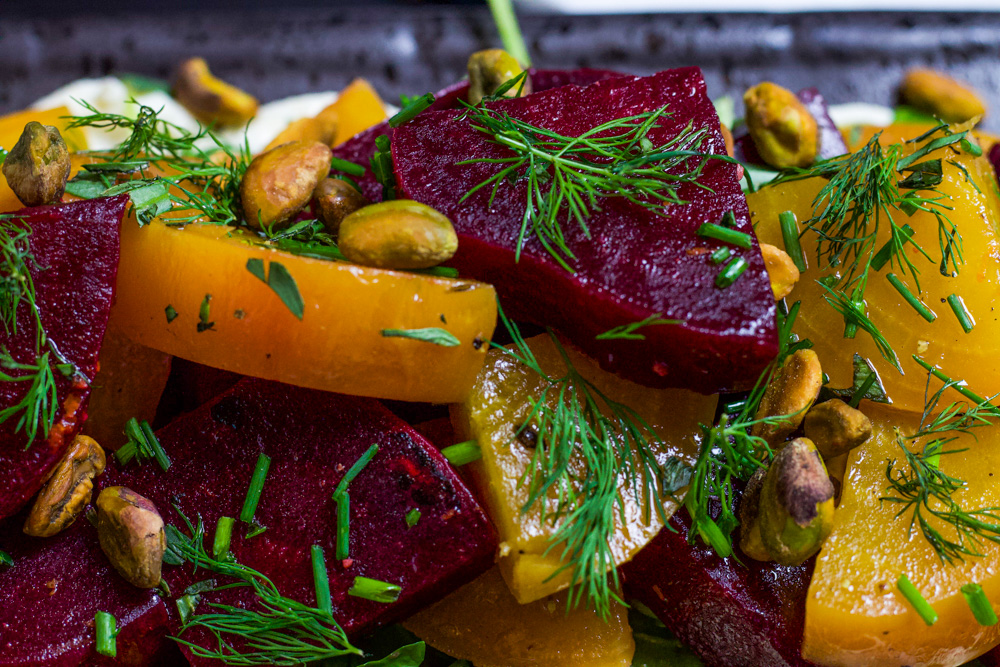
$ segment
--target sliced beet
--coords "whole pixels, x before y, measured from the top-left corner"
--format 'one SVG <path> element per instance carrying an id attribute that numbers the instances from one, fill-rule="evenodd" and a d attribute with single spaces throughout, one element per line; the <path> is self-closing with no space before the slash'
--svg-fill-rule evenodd
<path id="1" fill-rule="evenodd" d="M 492 565 L 496 546 L 495 534 L 480 506 L 437 449 L 375 400 L 337 395 L 248 378 L 211 402 L 158 431 L 159 440 L 173 462 L 166 473 L 150 464 L 109 471 L 101 479 L 102 486 L 125 485 L 154 501 L 167 523 L 183 526 L 173 502 L 192 520 L 202 516 L 210 536 L 220 516 L 238 517 L 258 455 L 263 452 L 273 458 L 255 518 L 268 530 L 247 540 L 245 524 L 235 530 L 231 550 L 238 561 L 268 575 L 284 595 L 316 605 L 309 546 L 322 545 L 327 556 L 334 615 L 352 637 L 403 617 L 473 579 Z M 351 512 L 350 533 L 351 563 L 335 561 L 337 522 L 332 492 L 347 470 L 374 442 L 380 445 L 377 455 L 349 486 Z M 346 595 L 357 575 L 399 584 L 404 591 L 396 603 L 383 604 Z M 163 575 L 175 592 L 211 575 L 204 570 L 167 566 Z M 206 599 L 241 605 L 255 604 L 247 588 L 206 594 Z M 211 647 L 209 634 L 190 630 L 182 638 Z M 418 524 L 408 528 L 405 515 L 414 508 L 421 512 Z M 180 632 L 175 617 L 170 632 Z"/>
<path id="2" fill-rule="evenodd" d="M 31 271 L 43 327 L 63 357 L 76 366 L 81 374 L 74 380 L 55 372 L 59 408 L 53 429 L 47 434 L 40 433 L 28 449 L 24 432 L 14 432 L 19 416 L 0 425 L 0 512 L 0 520 L 13 514 L 38 490 L 51 469 L 61 457 L 85 418 L 90 389 L 86 378 L 93 378 L 113 299 L 119 252 L 119 228 L 128 200 L 127 194 L 116 197 L 21 210 L 10 215 L 14 225 L 30 227 L 30 249 L 41 268 Z M 17 335 L 7 336 L 0 330 L 4 345 L 18 362 L 34 364 L 36 360 L 34 340 L 35 324 L 29 313 L 27 304 L 22 302 L 18 312 Z M 27 382 L 0 383 L 0 409 L 17 404 L 27 392 Z M 22 375 L 24 371 L 8 371 L 13 375 Z"/>
<path id="3" fill-rule="evenodd" d="M 607 370 L 651 387 L 688 387 L 706 393 L 750 386 L 777 352 L 774 300 L 734 165 L 713 159 L 706 163 L 698 184 L 683 184 L 678 193 L 687 204 L 670 206 L 663 216 L 620 198 L 604 198 L 588 220 L 589 239 L 576 223 L 563 222 L 562 229 L 567 245 L 575 255 L 575 275 L 562 268 L 535 237 L 528 237 L 518 265 L 514 260 L 528 191 L 524 181 L 502 183 L 490 205 L 490 188 L 483 188 L 462 201 L 467 192 L 499 171 L 498 164 L 457 164 L 471 158 L 506 158 L 512 154 L 472 127 L 459 111 L 426 112 L 393 132 L 392 149 L 400 197 L 411 198 L 434 207 L 450 218 L 459 236 L 459 251 L 451 262 L 462 274 L 494 284 L 510 316 L 558 328 Z M 700 69 L 683 68 L 645 77 L 617 77 L 586 86 L 565 86 L 522 98 L 490 103 L 494 108 L 516 118 L 573 137 L 602 123 L 669 105 L 671 115 L 648 134 L 654 144 L 670 140 L 689 125 L 708 134 L 704 149 L 721 155 L 725 150 L 715 109 L 708 98 Z M 749 265 L 737 282 L 725 290 L 714 285 L 720 267 L 710 262 L 709 254 L 722 244 L 695 234 L 702 223 L 717 223 L 732 210 L 736 229 L 751 234 L 751 249 L 739 252 Z M 645 339 L 596 340 L 598 334 L 654 316 L 681 321 L 677 324 L 645 327 Z"/>
<path id="4" fill-rule="evenodd" d="M 671 523 L 676 533 L 666 528 L 631 561 L 621 568 L 626 594 L 648 606 L 673 633 L 696 652 L 708 667 L 808 667 L 813 664 L 800 657 L 804 625 L 806 597 L 812 571 L 812 561 L 803 566 L 789 567 L 756 561 L 739 553 L 742 565 L 733 558 L 722 559 L 710 548 L 698 542 L 688 543 L 690 520 L 685 512 L 678 512 Z"/>
<path id="5" fill-rule="evenodd" d="M 171 663 L 171 656 L 180 657 L 166 634 L 167 611 L 164 602 L 152 591 L 135 588 L 114 572 L 100 548 L 96 531 L 88 521 L 82 519 L 56 537 L 43 539 L 26 537 L 20 532 L 23 521 L 17 516 L 0 528 L 0 544 L 13 557 L 14 565 L 0 568 L 0 667 L 23 666 L 68 667 L 81 664 L 134 666 Z M 96 655 L 94 620 L 98 610 L 115 615 L 120 633 L 117 638 L 117 658 L 113 660 Z"/>
<path id="6" fill-rule="evenodd" d="M 816 120 L 819 132 L 818 159 L 828 159 L 850 152 L 843 137 L 831 118 L 828 106 L 825 99 L 816 87 L 801 90 L 795 95 Z M 764 164 L 744 124 L 734 130 L 734 152 L 736 158 L 748 163 L 760 165 Z"/>

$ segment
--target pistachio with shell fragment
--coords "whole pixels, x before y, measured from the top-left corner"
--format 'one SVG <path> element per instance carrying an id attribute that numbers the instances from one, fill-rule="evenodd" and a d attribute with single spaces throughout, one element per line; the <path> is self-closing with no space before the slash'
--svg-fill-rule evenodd
<path id="1" fill-rule="evenodd" d="M 756 423 L 752 426 L 751 434 L 765 439 L 772 448 L 778 446 L 800 426 L 807 412 L 818 397 L 822 384 L 822 370 L 818 356 L 810 348 L 797 351 L 788 357 L 780 369 L 775 373 L 762 398 L 755 416 Z M 781 418 L 770 423 L 761 422 L 766 418 Z"/>
<path id="2" fill-rule="evenodd" d="M 26 124 L 20 137 L 3 161 L 2 172 L 14 194 L 26 207 L 56 203 L 62 198 L 71 169 L 71 163 L 69 151 L 57 127 L 43 125 L 35 121 L 31 121 Z"/>
<path id="3" fill-rule="evenodd" d="M 73 524 L 92 497 L 93 479 L 104 472 L 106 461 L 105 453 L 98 443 L 89 437 L 78 434 L 40 491 L 27 517 L 23 530 L 25 534 L 37 537 L 51 537 Z"/>
<path id="4" fill-rule="evenodd" d="M 808 167 L 816 160 L 819 146 L 819 132 L 816 120 L 798 98 L 791 91 L 771 82 L 764 82 L 747 90 L 744 96 L 747 128 L 761 158 L 768 164 L 779 169 L 791 167 Z"/>
<path id="5" fill-rule="evenodd" d="M 148 499 L 125 487 L 116 486 L 105 488 L 97 498 L 97 526 L 100 545 L 114 567 L 127 581 L 140 588 L 154 588 L 159 584 L 166 543 L 164 523 L 154 504 Z"/>

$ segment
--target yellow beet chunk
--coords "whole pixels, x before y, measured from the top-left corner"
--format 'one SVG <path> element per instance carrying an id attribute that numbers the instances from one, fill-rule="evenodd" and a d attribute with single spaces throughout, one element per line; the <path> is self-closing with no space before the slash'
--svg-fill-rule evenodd
<path id="1" fill-rule="evenodd" d="M 851 452 L 841 502 L 835 514 L 833 530 L 817 559 L 807 599 L 803 657 L 823 666 L 897 667 L 904 664 L 926 667 L 954 667 L 974 658 L 1000 643 L 1000 626 L 979 626 L 959 589 L 969 582 L 980 583 L 995 610 L 1000 610 L 1000 547 L 987 541 L 982 548 L 985 557 L 968 557 L 954 566 L 942 563 L 917 526 L 908 537 L 911 511 L 895 519 L 901 505 L 878 500 L 887 493 L 886 462 L 894 458 L 905 473 L 909 471 L 896 441 L 893 426 L 912 434 L 919 424 L 919 416 L 870 405 L 874 433 L 867 443 Z M 993 472 L 1000 468 L 1000 426 L 992 425 L 974 429 L 972 434 L 947 433 L 959 437 L 945 449 L 970 449 L 967 453 L 946 454 L 939 459 L 942 472 L 966 481 L 969 486 L 952 496 L 966 510 L 1000 506 L 1000 492 Z M 939 620 L 929 628 L 895 586 L 900 575 L 904 573 L 938 613 Z M 955 539 L 954 530 L 939 522 L 934 524 L 946 539 Z"/>
<path id="2" fill-rule="evenodd" d="M 963 152 L 955 155 L 948 147 L 927 157 L 944 159 L 944 180 L 938 189 L 951 196 L 949 216 L 961 235 L 964 260 L 956 277 L 943 277 L 939 270 L 940 252 L 937 221 L 931 213 L 918 212 L 911 217 L 895 210 L 892 217 L 898 225 L 910 224 L 914 231 L 914 239 L 935 261 L 928 261 L 909 243 L 905 249 L 920 271 L 921 299 L 938 317 L 928 324 L 887 281 L 889 271 L 903 277 L 898 265 L 871 272 L 866 293 L 868 315 L 896 351 L 904 376 L 881 356 L 870 335 L 860 329 L 854 339 L 843 338 L 844 318 L 824 301 L 825 290 L 815 281 L 832 272 L 817 268 L 816 234 L 806 230 L 801 242 L 808 265 L 790 298 L 802 303 L 795 327 L 796 333 L 811 340 L 833 388 L 852 387 L 852 359 L 855 351 L 875 366 L 894 405 L 904 410 L 919 411 L 923 408 L 926 373 L 912 358 L 914 354 L 939 367 L 950 377 L 964 380 L 980 394 L 988 396 L 1000 392 L 1000 322 L 994 310 L 1000 299 L 1000 207 L 993 169 L 985 157 L 974 158 Z M 782 211 L 794 211 L 800 225 L 812 215 L 814 198 L 826 181 L 811 179 L 767 187 L 746 196 L 760 241 L 784 248 L 778 218 Z M 967 335 L 945 300 L 954 293 L 962 298 L 976 325 Z M 889 127 L 881 137 L 883 148 L 912 135 L 913 126 Z M 875 247 L 880 249 L 889 238 L 888 225 L 884 220 Z M 962 165 L 982 191 L 976 189 L 953 162 Z M 945 400 L 959 400 L 958 395 L 951 390 Z M 912 288 L 912 278 L 906 274 L 905 283 Z"/>
<path id="3" fill-rule="evenodd" d="M 403 400 L 446 403 L 464 400 L 482 366 L 496 319 L 495 291 L 483 283 L 361 267 L 339 262 L 302 257 L 261 247 L 227 226 L 189 225 L 184 229 L 173 228 L 158 220 L 140 229 L 134 218 L 123 222 L 117 300 L 112 315 L 135 341 L 166 353 L 225 370 L 340 393 Z M 274 290 L 247 269 L 249 259 L 260 260 L 269 277 L 279 263 L 294 281 L 305 308 L 300 321 Z M 446 346 L 411 338 L 382 336 L 382 330 L 408 330 L 441 327 L 458 339 L 458 345 Z M 167 306 L 177 314 L 168 322 Z"/>
<path id="4" fill-rule="evenodd" d="M 579 608 L 566 613 L 566 592 L 522 605 L 510 593 L 498 568 L 494 567 L 482 576 L 404 622 L 405 627 L 432 646 L 455 658 L 468 660 L 478 667 L 628 667 L 631 663 L 635 647 L 625 608 L 614 602 L 606 622 L 592 609 Z"/>
<path id="5" fill-rule="evenodd" d="M 500 569 L 512 593 L 523 605 L 568 587 L 572 575 L 567 569 L 555 574 L 562 564 L 559 547 L 546 554 L 554 529 L 550 520 L 543 523 L 538 502 L 527 513 L 521 512 L 530 494 L 524 478 L 534 452 L 514 437 L 529 415 L 533 399 L 538 396 L 543 385 L 539 376 L 499 350 L 492 350 L 468 400 L 452 408 L 452 421 L 461 440 L 476 439 L 481 449 L 482 459 L 468 466 L 501 538 Z M 692 464 L 699 449 L 699 422 L 711 423 L 718 398 L 708 397 L 683 390 L 656 390 L 644 388 L 601 370 L 597 364 L 573 349 L 566 348 L 572 362 L 580 373 L 611 399 L 628 406 L 642 416 L 659 437 L 658 456 L 661 463 L 672 455 Z M 619 522 L 611 546 L 616 566 L 626 562 L 663 527 L 654 508 L 647 523 L 645 511 L 649 503 L 637 504 L 624 474 L 617 483 L 626 504 L 626 525 Z M 552 377 L 562 377 L 566 368 L 553 341 L 547 336 L 537 336 L 527 341 L 541 367 Z M 670 499 L 663 504 L 668 518 L 678 506 Z"/>
<path id="6" fill-rule="evenodd" d="M 45 125 L 53 126 L 60 130 L 64 141 L 71 152 L 87 149 L 85 138 L 79 129 L 66 129 L 70 121 L 62 117 L 66 116 L 70 113 L 66 107 L 58 107 L 53 109 L 44 111 L 26 110 L 0 117 L 0 147 L 9 151 L 18 140 L 28 122 L 35 121 Z M 17 210 L 24 207 L 10 188 L 4 176 L 0 173 L 0 212 Z M 75 173 L 76 167 L 71 174 Z"/>
<path id="7" fill-rule="evenodd" d="M 337 119 L 336 135 L 332 145 L 337 145 L 365 130 L 385 120 L 387 116 L 383 102 L 375 91 L 365 79 L 356 79 L 341 91 L 336 101 L 321 112 L 318 117 L 324 117 L 330 114 L 335 114 Z"/>

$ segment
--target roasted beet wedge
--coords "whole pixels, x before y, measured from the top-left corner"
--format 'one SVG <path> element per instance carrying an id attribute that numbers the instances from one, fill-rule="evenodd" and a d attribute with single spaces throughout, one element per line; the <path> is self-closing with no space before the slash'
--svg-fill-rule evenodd
<path id="1" fill-rule="evenodd" d="M 165 603 L 152 591 L 135 588 L 114 572 L 100 548 L 95 528 L 84 518 L 52 539 L 29 538 L 20 533 L 22 521 L 15 517 L 0 528 L 0 542 L 12 557 L 13 565 L 8 568 L 0 567 L 0 666 L 69 667 L 82 664 L 135 666 L 171 663 L 171 656 L 181 656 L 166 635 L 167 613 Z M 117 657 L 113 660 L 96 655 L 94 621 L 97 611 L 105 611 L 115 616 L 120 633 L 117 638 Z"/>
<path id="2" fill-rule="evenodd" d="M 268 530 L 247 540 L 245 523 L 234 531 L 231 550 L 237 561 L 266 573 L 284 595 L 315 606 L 315 590 L 310 558 L 310 545 L 321 545 L 326 553 L 335 616 L 351 637 L 401 618 L 447 594 L 493 566 L 496 537 L 481 507 L 435 447 L 376 401 L 304 389 L 256 379 L 245 379 L 223 395 L 158 431 L 159 440 L 173 463 L 166 473 L 150 463 L 107 472 L 101 479 L 102 486 L 125 485 L 154 501 L 167 523 L 184 527 L 173 503 L 190 519 L 202 518 L 211 536 L 219 516 L 238 517 L 260 452 L 273 458 L 255 517 Z M 343 475 L 373 443 L 380 445 L 376 456 L 350 484 L 350 561 L 335 560 L 337 521 L 332 493 Z M 402 595 L 391 605 L 347 595 L 357 575 L 401 585 Z M 165 567 L 164 577 L 176 592 L 211 575 L 203 569 L 195 573 L 190 566 Z M 251 607 L 256 602 L 246 588 L 206 594 L 206 600 Z M 180 637 L 206 647 L 216 646 L 208 633 L 190 630 Z M 408 528 L 406 513 L 419 509 L 419 522 Z M 179 621 L 172 620 L 171 634 L 180 633 Z M 203 601 L 200 612 L 210 611 Z M 187 657 L 198 660 L 185 648 Z"/>
<path id="3" fill-rule="evenodd" d="M 73 378 L 54 371 L 58 395 L 56 420 L 49 434 L 40 433 L 30 446 L 25 433 L 15 431 L 21 413 L 0 425 L 0 507 L 0 520 L 16 512 L 39 488 L 55 463 L 59 460 L 85 418 L 90 389 L 87 378 L 93 378 L 113 298 L 119 255 L 119 228 L 128 200 L 127 195 L 23 210 L 8 215 L 7 222 L 30 229 L 29 245 L 38 267 L 31 271 L 42 324 L 54 347 L 45 347 L 53 358 L 57 349 L 62 358 L 76 367 L 78 373 Z M 35 344 L 36 325 L 25 302 L 17 309 L 17 335 L 6 335 L 0 327 L 2 344 L 17 362 L 34 365 L 36 361 Z M 27 394 L 29 382 L 0 382 L 0 409 L 16 405 Z M 25 371 L 3 369 L 14 376 L 25 375 Z"/>
<path id="4" fill-rule="evenodd" d="M 753 232 L 736 165 L 707 159 L 697 183 L 682 183 L 677 194 L 686 203 L 667 206 L 661 214 L 620 197 L 598 198 L 587 221 L 589 235 L 563 211 L 562 236 L 576 260 L 568 260 L 575 273 L 565 270 L 529 231 L 518 265 L 514 262 L 528 195 L 527 178 L 503 179 L 492 200 L 489 186 L 465 195 L 508 165 L 491 163 L 459 164 L 466 159 L 500 160 L 514 155 L 471 124 L 461 110 L 424 113 L 395 131 L 391 142 L 399 195 L 434 207 L 451 218 L 459 237 L 459 250 L 452 263 L 461 273 L 494 284 L 509 315 L 558 328 L 606 369 L 648 386 L 691 388 L 705 393 L 749 387 L 777 352 L 773 295 Z M 698 68 L 683 68 L 645 77 L 616 77 L 586 86 L 565 86 L 522 98 L 489 103 L 496 111 L 566 136 L 576 137 L 603 123 L 667 106 L 670 114 L 647 132 L 653 146 L 666 143 L 688 128 L 706 133 L 700 150 L 721 155 L 725 151 L 717 116 Z M 750 249 L 735 251 L 748 265 L 741 277 L 726 289 L 715 285 L 721 267 L 710 260 L 710 254 L 723 243 L 696 234 L 703 223 L 720 223 L 728 212 L 735 214 L 735 229 L 750 234 Z M 596 339 L 599 334 L 649 318 L 677 320 L 676 324 L 644 327 L 643 338 Z"/>
<path id="5" fill-rule="evenodd" d="M 699 541 L 688 543 L 689 518 L 685 512 L 678 512 L 671 523 L 676 533 L 666 528 L 631 561 L 621 568 L 626 595 L 647 605 L 673 633 L 698 654 L 708 667 L 808 667 L 813 664 L 801 658 L 806 596 L 813 566 L 787 567 L 755 561 L 741 554 L 742 566 L 732 558 L 722 559 Z"/>

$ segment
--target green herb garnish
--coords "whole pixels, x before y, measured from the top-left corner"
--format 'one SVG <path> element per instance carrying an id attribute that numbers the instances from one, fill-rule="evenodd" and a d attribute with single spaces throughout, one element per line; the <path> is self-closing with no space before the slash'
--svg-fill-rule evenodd
<path id="1" fill-rule="evenodd" d="M 421 517 L 421 512 L 419 509 L 413 508 L 406 513 L 405 517 L 405 521 L 408 528 L 414 527 L 419 521 Z"/>
<path id="2" fill-rule="evenodd" d="M 302 320 L 304 315 L 304 302 L 298 289 L 296 282 L 284 265 L 275 261 L 270 261 L 266 275 L 263 259 L 257 258 L 249 258 L 246 265 L 247 270 L 270 287 L 297 319 Z"/>
<path id="3" fill-rule="evenodd" d="M 222 516 L 217 520 L 215 533 L 213 541 L 212 554 L 216 560 L 221 560 L 227 557 L 230 549 L 232 533 L 236 521 L 234 517 Z"/>
<path id="4" fill-rule="evenodd" d="M 98 611 L 95 616 L 96 652 L 100 655 L 112 658 L 117 657 L 117 650 L 116 639 L 118 632 L 116 628 L 116 619 L 112 614 L 102 611 Z"/>
<path id="5" fill-rule="evenodd" d="M 317 602 L 316 607 L 332 617 L 332 599 L 330 589 L 329 578 L 323 547 L 313 544 L 310 549 L 312 566 L 314 578 L 314 585 Z"/>
<path id="6" fill-rule="evenodd" d="M 519 62 L 524 67 L 530 66 L 531 62 L 529 54 L 515 14 L 511 0 L 487 0 L 502 42 L 505 50 Z"/>
<path id="7" fill-rule="evenodd" d="M 214 328 L 214 322 L 210 320 L 210 303 L 212 298 L 212 294 L 206 294 L 201 303 L 199 309 L 199 320 L 196 326 L 197 332 L 200 333 L 210 330 Z"/>
<path id="8" fill-rule="evenodd" d="M 360 472 L 367 466 L 377 453 L 379 448 L 377 444 L 372 444 L 347 471 L 336 487 L 333 495 L 333 499 L 337 506 L 337 529 L 336 556 L 339 561 L 349 558 L 349 532 L 350 510 L 350 497 L 348 491 L 349 485 Z"/>
<path id="9" fill-rule="evenodd" d="M 263 489 L 264 484 L 271 462 L 271 458 L 264 453 L 260 453 L 256 462 L 243 506 L 239 517 L 242 522 L 249 524 L 253 523 L 257 506 Z"/>
<path id="10" fill-rule="evenodd" d="M 353 585 L 348 591 L 349 595 L 378 602 L 389 604 L 397 601 L 402 591 L 401 587 L 397 585 L 365 577 L 360 576 L 355 578 Z"/>
<path id="11" fill-rule="evenodd" d="M 616 340 L 620 339 L 629 340 L 645 340 L 645 336 L 640 333 L 635 333 L 640 329 L 651 326 L 682 324 L 682 320 L 675 320 L 663 319 L 661 313 L 657 313 L 640 321 L 615 327 L 594 337 L 597 340 Z"/>
<path id="12" fill-rule="evenodd" d="M 131 418 L 126 424 L 124 432 L 128 439 L 125 445 L 116 450 L 115 455 L 119 463 L 124 465 L 135 459 L 139 462 L 149 459 L 154 459 L 163 471 L 167 471 L 170 466 L 170 461 L 147 421 L 143 419 L 141 423 L 135 418 Z"/>
<path id="13" fill-rule="evenodd" d="M 450 463 L 455 466 L 462 466 L 482 458 L 481 449 L 476 440 L 471 440 L 449 446 L 442 449 L 441 452 Z"/>
<path id="14" fill-rule="evenodd" d="M 418 329 L 384 329 L 380 331 L 381 335 L 388 338 L 391 337 L 406 338 L 419 341 L 426 342 L 445 347 L 454 347 L 460 345 L 459 339 L 449 332 L 440 328 L 420 328 Z"/>
<path id="15" fill-rule="evenodd" d="M 962 298 L 956 294 L 951 294 L 947 299 L 947 301 L 965 333 L 969 333 L 974 327 L 975 323 Z"/>
<path id="16" fill-rule="evenodd" d="M 936 612 L 915 586 L 912 583 L 905 574 L 901 574 L 897 581 L 897 588 L 904 597 L 911 605 L 927 626 L 931 626 L 937 622 L 938 616 Z"/>
<path id="17" fill-rule="evenodd" d="M 168 324 L 175 320 L 178 315 L 177 311 L 173 306 L 168 304 L 165 309 L 165 313 L 166 319 Z"/>
<path id="18" fill-rule="evenodd" d="M 974 616 L 978 623 L 982 626 L 992 626 L 997 624 L 999 620 L 994 610 L 981 586 L 976 583 L 969 583 L 962 586 L 961 592 Z"/>

